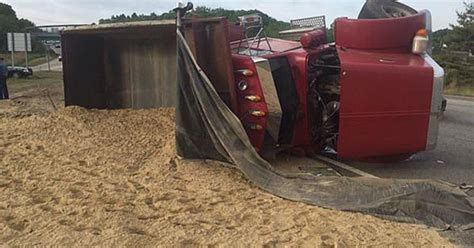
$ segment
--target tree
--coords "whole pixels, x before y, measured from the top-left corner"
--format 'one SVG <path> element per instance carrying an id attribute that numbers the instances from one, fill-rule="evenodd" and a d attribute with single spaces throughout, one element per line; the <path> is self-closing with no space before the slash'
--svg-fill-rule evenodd
<path id="1" fill-rule="evenodd" d="M 16 13 L 11 6 L 3 3 L 0 3 L 0 16 L 4 16 L 9 17 L 16 18 Z"/>
<path id="2" fill-rule="evenodd" d="M 265 27 L 266 33 L 270 36 L 274 37 L 278 36 L 278 32 L 287 29 L 289 29 L 290 25 L 289 23 L 277 20 L 258 10 L 230 10 L 219 8 L 214 9 L 202 6 L 200 6 L 195 8 L 188 16 L 211 17 L 225 17 L 231 22 L 237 22 L 239 16 L 257 13 L 262 16 Z M 135 13 L 130 16 L 127 16 L 123 14 L 119 16 L 113 16 L 109 19 L 102 19 L 98 22 L 101 23 L 128 22 L 133 21 L 155 20 L 172 19 L 176 18 L 176 14 L 172 11 L 159 15 L 152 13 L 149 15 L 138 15 Z"/>
<path id="3" fill-rule="evenodd" d="M 433 32 L 432 39 L 433 49 L 434 53 L 441 52 L 444 47 L 445 44 L 446 46 L 446 38 L 447 34 L 451 31 L 447 28 L 443 29 Z"/>
<path id="4" fill-rule="evenodd" d="M 7 51 L 7 44 L 6 33 L 11 32 L 23 32 L 28 31 L 26 30 L 35 26 L 31 21 L 24 19 L 18 19 L 16 13 L 11 6 L 0 2 L 0 51 Z"/>
<path id="5" fill-rule="evenodd" d="M 451 25 L 450 30 L 442 30 L 435 32 L 433 36 L 434 50 L 434 56 L 440 63 L 445 70 L 446 74 L 446 83 L 451 87 L 463 86 L 474 87 L 474 62 L 472 57 L 472 53 L 474 50 L 474 5 L 465 3 L 465 10 L 457 13 L 458 17 L 457 25 Z"/>
<path id="6" fill-rule="evenodd" d="M 465 7 L 465 12 L 457 12 L 458 18 L 458 25 L 451 25 L 452 31 L 448 35 L 446 41 L 448 46 L 450 45 L 452 49 L 463 51 L 470 51 L 474 50 L 474 4 L 472 3 L 470 4 L 464 3 Z"/>

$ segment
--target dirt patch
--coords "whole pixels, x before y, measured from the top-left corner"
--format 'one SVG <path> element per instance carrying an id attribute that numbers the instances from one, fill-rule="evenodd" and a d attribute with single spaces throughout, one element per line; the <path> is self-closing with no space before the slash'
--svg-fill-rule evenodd
<path id="1" fill-rule="evenodd" d="M 434 231 L 421 226 L 396 223 L 365 215 L 329 210 L 289 201 L 262 192 L 246 180 L 241 173 L 220 163 L 211 161 L 181 161 L 175 158 L 174 127 L 174 109 L 98 111 L 72 107 L 52 113 L 23 111 L 31 114 L 0 116 L 0 243 L 13 246 L 52 245 L 70 246 L 97 245 L 113 246 L 200 245 L 244 245 L 348 247 L 359 246 L 430 247 L 452 246 Z M 0 104 L 4 112 L 14 112 L 15 102 L 8 101 Z"/>

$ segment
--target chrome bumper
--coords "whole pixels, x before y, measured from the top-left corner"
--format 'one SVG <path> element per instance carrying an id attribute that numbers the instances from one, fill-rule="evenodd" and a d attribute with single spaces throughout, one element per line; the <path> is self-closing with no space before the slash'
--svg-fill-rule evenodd
<path id="1" fill-rule="evenodd" d="M 441 116 L 442 112 L 443 90 L 444 85 L 445 75 L 443 68 L 436 63 L 429 55 L 424 56 L 425 62 L 432 66 L 434 72 L 432 98 L 430 115 L 426 150 L 432 150 L 436 148 L 438 138 L 439 128 L 439 120 Z"/>

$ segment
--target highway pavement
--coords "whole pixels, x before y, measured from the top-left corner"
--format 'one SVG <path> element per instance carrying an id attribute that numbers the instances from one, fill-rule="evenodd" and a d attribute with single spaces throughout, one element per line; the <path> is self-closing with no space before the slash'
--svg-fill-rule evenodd
<path id="1" fill-rule="evenodd" d="M 448 98 L 448 106 L 443 118 L 440 123 L 440 130 L 437 149 L 420 153 L 413 156 L 410 160 L 399 163 L 383 164 L 372 164 L 356 162 L 349 162 L 345 161 L 345 163 L 379 177 L 390 178 L 417 179 L 439 179 L 453 183 L 458 185 L 464 183 L 470 185 L 474 185 L 474 98 Z M 465 231 L 446 231 L 439 233 L 443 236 L 459 247 L 474 247 L 474 229 Z M 474 188 L 467 193 L 470 197 L 474 196 Z"/>
<path id="2" fill-rule="evenodd" d="M 58 59 L 54 59 L 50 61 L 50 66 L 48 69 L 48 63 L 46 63 L 36 66 L 32 67 L 33 71 L 33 73 L 39 71 L 48 71 L 49 69 L 52 71 L 62 71 L 62 61 L 61 63 Z"/>

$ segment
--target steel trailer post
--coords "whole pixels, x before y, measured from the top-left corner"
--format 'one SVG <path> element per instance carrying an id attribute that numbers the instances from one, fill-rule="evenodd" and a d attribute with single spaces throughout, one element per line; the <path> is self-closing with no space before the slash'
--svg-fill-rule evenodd
<path id="1" fill-rule="evenodd" d="M 176 22 L 177 28 L 180 28 L 182 24 L 182 18 L 186 13 L 188 11 L 193 9 L 193 4 L 190 2 L 188 2 L 185 6 L 181 0 L 178 0 L 178 4 L 177 8 L 173 9 L 174 13 L 175 11 L 177 16 Z"/>

